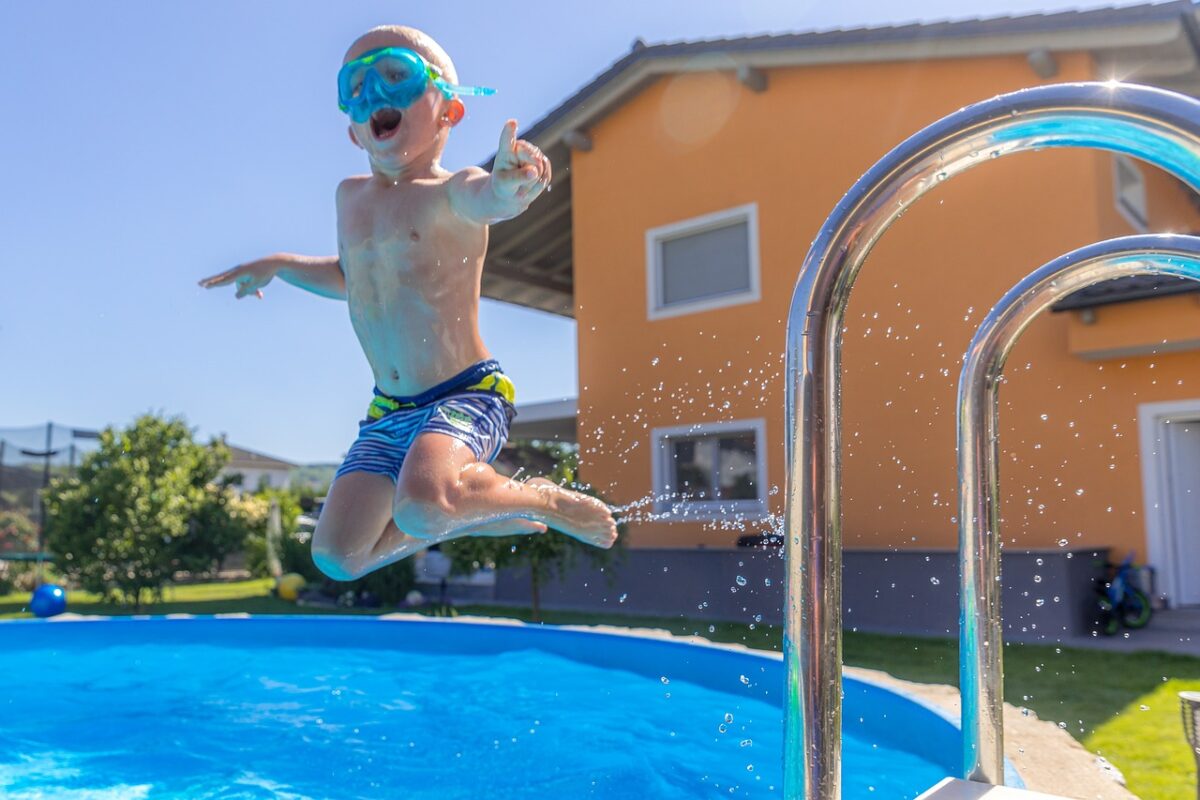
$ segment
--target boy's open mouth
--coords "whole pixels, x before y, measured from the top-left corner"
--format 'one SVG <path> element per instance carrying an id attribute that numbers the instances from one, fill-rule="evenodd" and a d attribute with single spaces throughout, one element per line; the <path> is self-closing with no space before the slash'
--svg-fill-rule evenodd
<path id="1" fill-rule="evenodd" d="M 373 136 L 378 140 L 386 140 L 395 134 L 402 120 L 402 114 L 399 110 L 392 108 L 385 108 L 377 111 L 371 115 L 370 122 Z"/>

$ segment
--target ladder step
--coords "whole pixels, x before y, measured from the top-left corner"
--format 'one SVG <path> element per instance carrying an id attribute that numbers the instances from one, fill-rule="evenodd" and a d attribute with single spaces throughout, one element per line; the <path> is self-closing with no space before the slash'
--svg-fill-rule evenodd
<path id="1" fill-rule="evenodd" d="M 1060 796 L 1041 793 L 950 778 L 946 778 L 925 793 L 919 796 L 916 800 L 1069 800 Z"/>

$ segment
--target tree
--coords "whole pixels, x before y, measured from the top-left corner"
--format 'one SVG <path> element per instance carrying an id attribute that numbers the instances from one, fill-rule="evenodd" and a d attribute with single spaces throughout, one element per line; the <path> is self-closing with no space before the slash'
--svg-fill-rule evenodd
<path id="1" fill-rule="evenodd" d="M 143 415 L 125 430 L 107 429 L 100 434 L 99 448 L 85 456 L 75 477 L 55 479 L 45 493 L 47 542 L 63 575 L 88 590 L 115 597 L 138 608 L 147 592 L 158 595 L 177 570 L 207 571 L 244 541 L 249 518 L 235 509 L 229 490 L 214 483 L 229 457 L 228 449 L 216 438 L 206 445 L 194 442 L 192 432 L 182 419 Z"/>
<path id="2" fill-rule="evenodd" d="M 620 537 L 612 550 L 606 550 L 582 543 L 553 528 L 542 534 L 501 537 L 466 537 L 443 544 L 442 550 L 450 559 L 455 573 L 469 573 L 483 567 L 527 567 L 530 575 L 531 616 L 534 622 L 541 622 L 541 588 L 550 578 L 563 576 L 582 558 L 594 567 L 603 567 L 613 562 L 622 545 Z M 517 442 L 505 455 L 506 463 L 517 470 L 535 476 L 540 473 L 547 473 L 546 467 L 552 465 L 545 477 L 569 488 L 594 496 L 600 496 L 589 487 L 576 484 L 578 461 L 577 451 L 558 444 L 533 442 Z"/>
<path id="3" fill-rule="evenodd" d="M 260 497 L 239 494 L 227 485 L 208 485 L 204 499 L 195 510 L 189 524 L 198 535 L 190 536 L 180 545 L 179 556 L 182 569 L 194 573 L 219 572 L 227 556 L 244 548 L 248 539 L 265 531 L 268 517 L 268 501 Z"/>

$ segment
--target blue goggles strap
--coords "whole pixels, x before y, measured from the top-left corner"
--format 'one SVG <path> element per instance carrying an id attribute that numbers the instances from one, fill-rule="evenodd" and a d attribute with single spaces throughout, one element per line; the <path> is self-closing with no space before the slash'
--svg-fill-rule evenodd
<path id="1" fill-rule="evenodd" d="M 448 97 L 452 95 L 477 96 L 491 96 L 496 94 L 496 89 L 487 87 L 467 86 L 452 84 L 439 77 L 431 76 L 431 81 Z M 433 67 L 429 67 L 433 71 Z"/>

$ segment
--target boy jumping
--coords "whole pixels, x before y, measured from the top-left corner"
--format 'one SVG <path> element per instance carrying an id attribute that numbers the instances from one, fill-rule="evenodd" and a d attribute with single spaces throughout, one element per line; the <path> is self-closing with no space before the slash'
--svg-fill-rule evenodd
<path id="1" fill-rule="evenodd" d="M 336 193 L 338 256 L 318 257 L 281 254 L 244 264 L 199 282 L 206 288 L 234 284 L 237 298 L 256 295 L 275 277 L 321 296 L 347 300 L 351 321 L 377 384 L 359 434 L 337 472 L 312 540 L 314 562 L 331 578 L 349 581 L 440 542 L 468 535 L 499 536 L 545 532 L 548 525 L 593 546 L 612 547 L 618 533 L 611 511 L 602 502 L 539 478 L 522 483 L 501 476 L 489 465 L 503 446 L 514 411 L 514 388 L 481 341 L 477 317 L 489 224 L 518 216 L 551 184 L 551 163 L 537 147 L 516 137 L 516 121 L 505 123 L 491 174 L 474 166 L 451 174 L 438 163 L 450 131 L 465 115 L 460 95 L 490 91 L 459 86 L 450 56 L 430 37 L 412 28 L 388 26 L 371 30 L 351 45 L 338 76 L 339 105 L 350 117 L 349 138 L 368 155 L 372 174 L 342 180 Z"/>

